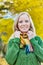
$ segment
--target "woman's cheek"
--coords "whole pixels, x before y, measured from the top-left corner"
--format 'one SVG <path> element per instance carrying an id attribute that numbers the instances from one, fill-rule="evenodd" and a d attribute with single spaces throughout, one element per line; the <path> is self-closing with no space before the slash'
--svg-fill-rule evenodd
<path id="1" fill-rule="evenodd" d="M 19 22 L 18 27 L 20 28 L 22 26 Z"/>

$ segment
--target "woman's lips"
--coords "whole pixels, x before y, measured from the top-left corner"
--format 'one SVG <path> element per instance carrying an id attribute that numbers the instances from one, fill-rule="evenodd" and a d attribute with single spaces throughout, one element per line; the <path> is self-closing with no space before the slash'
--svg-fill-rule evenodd
<path id="1" fill-rule="evenodd" d="M 29 26 L 21 26 L 21 28 L 25 28 L 24 29 L 28 27 Z"/>

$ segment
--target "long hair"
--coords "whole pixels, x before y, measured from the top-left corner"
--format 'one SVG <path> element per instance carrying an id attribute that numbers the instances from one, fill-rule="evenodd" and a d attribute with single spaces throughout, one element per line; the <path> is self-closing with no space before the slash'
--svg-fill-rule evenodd
<path id="1" fill-rule="evenodd" d="M 29 30 L 34 32 L 35 34 L 35 29 L 31 16 L 30 17 L 29 13 L 25 12 L 23 12 L 19 13 L 19 14 L 13 25 L 13 31 L 17 31 L 15 30 L 19 31 L 18 25 L 19 19 L 19 17 L 23 15 L 24 14 L 26 14 L 30 19 L 30 29 Z"/>
<path id="2" fill-rule="evenodd" d="M 17 17 L 13 25 L 13 30 L 14 32 L 9 39 L 16 37 L 13 35 L 15 35 L 15 31 L 18 31 L 19 32 L 18 24 L 19 20 L 19 17 L 24 14 L 26 14 L 30 19 L 30 29 L 28 29 L 36 34 L 35 32 L 35 28 L 31 17 L 29 14 L 30 13 L 25 12 L 21 12 L 21 14 L 20 12 L 18 16 L 17 14 Z"/>

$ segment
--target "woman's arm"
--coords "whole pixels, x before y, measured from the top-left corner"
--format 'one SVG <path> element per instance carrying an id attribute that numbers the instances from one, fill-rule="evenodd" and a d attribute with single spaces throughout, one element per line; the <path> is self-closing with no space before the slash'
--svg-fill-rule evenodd
<path id="1" fill-rule="evenodd" d="M 15 39 L 11 39 L 8 44 L 7 50 L 5 58 L 7 62 L 11 65 L 13 65 L 17 58 L 17 54 L 19 53 L 19 47 L 20 39 L 18 38 L 13 38 Z"/>
<path id="2" fill-rule="evenodd" d="M 34 49 L 34 52 L 36 56 L 37 56 L 39 60 L 43 62 L 43 43 L 40 37 L 37 36 L 35 37 L 31 39 L 30 38 L 30 42 L 31 42 Z"/>

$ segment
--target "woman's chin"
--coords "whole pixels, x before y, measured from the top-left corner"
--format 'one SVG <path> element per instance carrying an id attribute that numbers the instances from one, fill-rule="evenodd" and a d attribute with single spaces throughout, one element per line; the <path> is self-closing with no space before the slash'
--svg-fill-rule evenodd
<path id="1" fill-rule="evenodd" d="M 27 33 L 29 31 L 27 30 L 24 30 L 20 32 L 24 33 Z"/>

